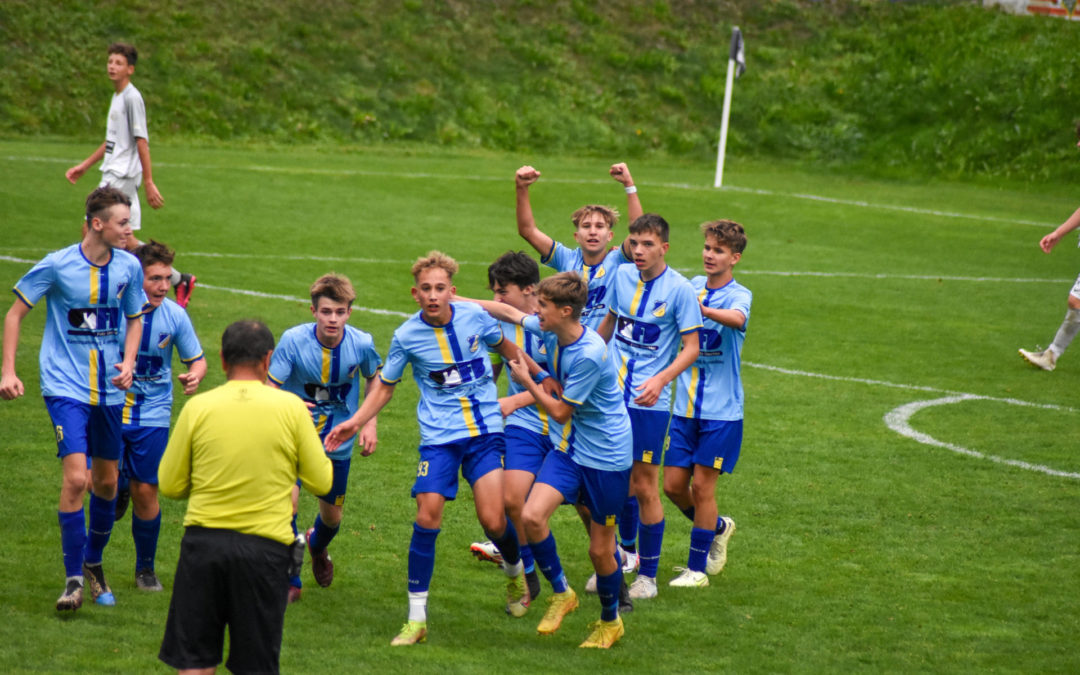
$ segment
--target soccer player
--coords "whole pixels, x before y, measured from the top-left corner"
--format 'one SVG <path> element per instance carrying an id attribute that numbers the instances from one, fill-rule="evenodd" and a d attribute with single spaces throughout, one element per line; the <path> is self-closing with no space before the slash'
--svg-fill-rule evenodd
<path id="1" fill-rule="evenodd" d="M 619 612 L 619 593 L 623 575 L 616 549 L 616 521 L 626 498 L 632 461 L 632 440 L 630 422 L 607 346 L 598 334 L 581 324 L 580 317 L 589 293 L 585 282 L 574 272 L 563 272 L 541 281 L 538 287 L 538 315 L 527 315 L 510 307 L 484 306 L 502 320 L 515 322 L 533 334 L 542 337 L 553 376 L 563 387 L 561 395 L 553 396 L 534 383 L 535 367 L 518 360 L 509 362 L 514 378 L 533 396 L 538 406 L 560 425 L 555 450 L 547 455 L 526 503 L 523 517 L 528 538 L 538 564 L 555 591 L 537 630 L 541 634 L 555 633 L 565 616 L 579 606 L 577 596 L 567 582 L 548 523 L 558 506 L 565 502 L 585 504 L 591 517 L 589 554 L 597 575 L 597 588 L 602 606 L 601 617 L 580 647 L 610 648 L 625 632 Z"/>
<path id="2" fill-rule="evenodd" d="M 138 56 L 135 46 L 123 43 L 114 43 L 108 47 L 107 74 L 115 90 L 109 109 L 105 141 L 84 161 L 68 169 L 64 175 L 73 185 L 92 166 L 103 159 L 100 169 L 102 173 L 101 186 L 111 185 L 121 190 L 131 201 L 131 229 L 137 231 L 141 226 L 141 209 L 138 194 L 138 185 L 143 184 L 148 202 L 155 210 L 164 206 L 164 200 L 153 179 L 152 166 L 148 142 L 148 128 L 144 102 L 141 94 L 131 82 Z M 186 308 L 197 278 L 173 270 L 169 281 L 175 289 L 178 305 Z M 132 234 L 126 244 L 127 250 L 132 251 L 142 243 Z"/>
<path id="3" fill-rule="evenodd" d="M 548 434 L 552 431 L 550 417 L 546 411 L 537 408 L 524 387 L 511 378 L 505 398 L 500 400 L 505 418 L 504 432 L 506 453 L 504 465 L 504 491 L 506 512 L 516 529 L 531 602 L 536 600 L 541 590 L 531 551 L 527 542 L 521 516 L 524 504 L 545 456 L 553 448 Z M 536 286 L 540 283 L 539 267 L 534 259 L 521 251 L 505 253 L 488 267 L 489 286 L 494 293 L 494 302 L 507 305 L 527 315 L 534 315 L 537 310 Z M 542 368 L 547 366 L 546 350 L 539 336 L 525 331 L 519 323 L 502 321 L 499 325 L 504 338 L 514 343 Z M 501 563 L 494 545 L 491 541 L 473 543 L 471 549 L 476 557 Z M 498 377 L 503 365 L 496 352 L 492 356 L 494 380 Z"/>
<path id="4" fill-rule="evenodd" d="M 322 438 L 339 422 L 347 419 L 358 410 L 362 379 L 365 399 L 382 364 L 370 334 L 348 325 L 356 293 L 348 277 L 331 273 L 318 278 L 310 288 L 311 311 L 315 321 L 290 328 L 282 336 L 270 363 L 269 384 L 296 394 L 309 405 L 316 430 Z M 354 440 L 362 447 L 361 455 L 367 456 L 374 452 L 377 444 L 377 418 L 373 417 L 360 431 L 358 436 L 346 438 L 330 455 L 334 471 L 334 482 L 330 491 L 319 496 L 319 511 L 311 528 L 307 530 L 306 539 L 312 561 L 312 572 L 320 587 L 330 587 L 334 574 L 334 566 L 327 549 L 340 528 L 350 469 Z M 299 588 L 294 579 L 293 588 Z"/>
<path id="5" fill-rule="evenodd" d="M 112 605 L 116 602 L 103 574 L 102 555 L 114 522 L 118 459 L 121 452 L 121 413 L 124 391 L 131 386 L 142 332 L 141 317 L 145 303 L 140 262 L 123 248 L 130 234 L 128 197 L 113 187 L 95 189 L 86 199 L 87 232 L 81 242 L 47 255 L 19 280 L 13 289 L 17 299 L 5 316 L 0 373 L 0 398 L 11 400 L 26 393 L 16 371 L 16 353 L 22 321 L 41 298 L 47 300 L 47 314 L 39 361 L 41 389 L 54 429 L 63 472 L 58 511 L 66 581 L 56 605 L 58 610 L 76 610 L 82 605 L 84 577 L 97 604 Z M 93 460 L 90 476 L 89 534 L 83 508 L 90 456 Z"/>
<path id="6" fill-rule="evenodd" d="M 576 271 L 586 280 L 589 288 L 589 297 L 582 315 L 582 323 L 596 330 L 607 313 L 610 288 L 614 281 L 614 272 L 621 265 L 633 261 L 627 238 L 617 247 L 610 247 L 619 213 L 609 207 L 597 205 L 584 205 L 570 216 L 575 227 L 574 238 L 579 248 L 571 249 L 554 240 L 539 229 L 535 223 L 529 198 L 529 186 L 540 178 L 541 173 L 531 166 L 522 166 L 515 174 L 518 233 L 541 255 L 541 262 L 559 272 Z M 636 549 L 638 506 L 636 498 L 632 496 L 626 503 L 627 515 L 620 522 L 620 541 L 625 572 L 629 573 L 635 570 L 639 563 Z M 610 166 L 609 175 L 624 186 L 627 197 L 628 220 L 633 222 L 644 213 L 629 167 L 624 162 Z M 592 583 L 591 579 L 588 588 L 591 593 Z"/>
<path id="7" fill-rule="evenodd" d="M 582 323 L 596 329 L 606 314 L 607 293 L 614 277 L 614 272 L 618 265 L 631 262 L 632 257 L 628 244 L 625 240 L 616 248 L 611 246 L 618 214 L 613 208 L 597 205 L 584 205 L 570 216 L 576 230 L 572 236 L 578 244 L 577 248 L 571 249 L 556 241 L 539 229 L 534 219 L 529 196 L 529 186 L 539 180 L 541 173 L 532 166 L 523 166 L 517 170 L 515 177 L 516 191 L 516 206 L 518 233 L 540 254 L 542 263 L 560 272 L 575 271 L 582 275 L 589 287 L 589 298 L 582 315 Z M 611 166 L 609 174 L 624 186 L 627 196 L 629 221 L 633 222 L 643 213 L 636 187 L 626 163 L 619 163 Z"/>
<path id="8" fill-rule="evenodd" d="M 1058 360 L 1080 330 L 1080 275 L 1068 294 L 1066 314 L 1049 347 L 1044 350 L 1034 352 L 1019 348 L 1019 354 L 1032 365 L 1047 371 L 1053 371 Z M 1049 254 L 1065 235 L 1080 228 L 1080 208 L 1078 208 L 1065 222 L 1040 240 L 1039 245 L 1044 253 Z M 1080 122 L 1076 130 L 1078 140 L 1077 146 L 1080 150 Z"/>
<path id="9" fill-rule="evenodd" d="M 502 419 L 487 348 L 494 348 L 507 360 L 518 358 L 522 351 L 503 337 L 497 321 L 473 303 L 450 301 L 456 290 L 452 281 L 459 265 L 444 253 L 433 251 L 416 261 L 411 270 L 415 283 L 410 292 L 421 309 L 395 331 L 385 364 L 374 387 L 354 416 L 335 427 L 324 441 L 330 452 L 358 431 L 389 402 L 409 363 L 420 394 L 417 411 L 421 437 L 416 479 L 411 492 L 418 503 L 408 561 L 409 618 L 399 634 L 392 640 L 391 645 L 412 645 L 426 640 L 427 598 L 434 565 L 435 544 L 446 500 L 456 499 L 459 469 L 472 487 L 478 521 L 501 552 L 508 581 L 506 610 L 514 617 L 525 616 L 529 600 L 515 527 L 505 517 L 501 460 L 504 453 Z"/>
<path id="10" fill-rule="evenodd" d="M 125 396 L 122 412 L 123 450 L 121 472 L 129 482 L 133 506 L 131 529 L 136 552 L 135 573 L 136 586 L 143 591 L 161 591 L 162 587 L 155 573 L 155 558 L 161 520 L 158 492 L 158 468 L 167 444 L 172 404 L 172 357 L 174 348 L 188 371 L 177 375 L 185 395 L 193 395 L 206 374 L 207 366 L 200 343 L 187 313 L 167 297 L 174 253 L 164 244 L 151 240 L 133 251 L 143 268 L 143 287 L 149 306 L 142 318 L 142 338 L 139 344 L 133 383 Z"/>
<path id="11" fill-rule="evenodd" d="M 658 476 L 669 419 L 671 382 L 695 361 L 699 352 L 697 333 L 703 324 L 700 306 L 692 286 L 683 276 L 666 265 L 665 256 L 668 250 L 669 224 L 657 214 L 645 214 L 630 224 L 628 240 L 635 265 L 617 268 L 611 290 L 608 312 L 598 331 L 605 340 L 610 340 L 624 402 L 628 408 L 633 432 L 634 463 L 631 475 L 631 494 L 636 496 L 640 511 L 638 534 L 639 574 L 630 587 L 630 598 L 635 599 L 656 597 L 656 580 L 664 528 L 664 513 L 659 497 Z M 632 520 L 634 513 L 625 508 L 621 519 Z"/>
<path id="12" fill-rule="evenodd" d="M 275 341 L 268 327 L 257 321 L 237 321 L 226 328 L 221 339 L 221 358 L 228 382 L 191 399 L 182 409 L 160 465 L 160 488 L 163 496 L 188 499 L 183 523 L 185 527 L 159 659 L 182 672 L 214 673 L 221 660 L 226 625 L 230 642 L 227 668 L 233 673 L 277 673 L 287 596 L 286 571 L 291 562 L 290 487 L 299 479 L 310 492 L 324 494 L 332 485 L 332 469 L 303 403 L 293 395 L 264 385 Z"/>
<path id="13" fill-rule="evenodd" d="M 700 354 L 692 366 L 678 375 L 669 446 L 664 457 L 664 492 L 693 523 L 687 567 L 669 585 L 679 587 L 700 587 L 709 585 L 708 574 L 719 574 L 726 562 L 728 541 L 736 529 L 732 518 L 718 516 L 715 490 L 719 474 L 733 472 L 740 453 L 743 422 L 743 392 L 740 376 L 740 357 L 750 313 L 752 293 L 733 278 L 733 268 L 740 260 L 747 241 L 743 226 L 730 220 L 705 222 L 701 227 L 704 237 L 703 263 L 705 274 L 690 280 L 701 305 L 703 327 L 699 334 Z"/>

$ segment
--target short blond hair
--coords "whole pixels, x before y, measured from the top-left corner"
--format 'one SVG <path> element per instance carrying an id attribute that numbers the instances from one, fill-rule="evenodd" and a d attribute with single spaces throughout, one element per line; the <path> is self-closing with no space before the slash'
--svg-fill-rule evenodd
<path id="1" fill-rule="evenodd" d="M 541 281 L 537 288 L 537 294 L 558 307 L 569 306 L 572 311 L 572 316 L 575 320 L 579 319 L 588 298 L 588 286 L 581 276 L 575 272 L 563 272 L 546 278 Z"/>
<path id="2" fill-rule="evenodd" d="M 618 211 L 611 207 L 600 205 L 585 205 L 575 211 L 571 217 L 573 223 L 576 229 L 580 227 L 581 221 L 588 215 L 594 213 L 600 214 L 607 224 L 609 228 L 613 230 L 618 220 L 619 215 Z"/>
<path id="3" fill-rule="evenodd" d="M 317 279 L 309 289 L 312 305 L 317 306 L 319 297 L 324 297 L 334 302 L 343 303 L 350 307 L 356 298 L 355 289 L 348 278 L 342 275 L 331 272 Z"/>
<path id="4" fill-rule="evenodd" d="M 457 262 L 451 257 L 446 254 L 436 250 L 431 250 L 426 255 L 417 259 L 412 266 L 411 270 L 414 280 L 418 281 L 420 273 L 428 269 L 435 268 L 440 268 L 447 272 L 451 281 L 458 271 L 459 267 Z"/>

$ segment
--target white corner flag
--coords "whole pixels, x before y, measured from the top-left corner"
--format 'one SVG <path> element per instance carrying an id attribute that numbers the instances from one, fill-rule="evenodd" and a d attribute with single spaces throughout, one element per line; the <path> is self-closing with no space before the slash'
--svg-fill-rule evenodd
<path id="1" fill-rule="evenodd" d="M 718 188 L 722 186 L 724 163 L 731 101 L 734 79 L 741 77 L 745 70 L 745 53 L 743 39 L 740 30 L 737 26 L 733 28 L 726 79 L 726 83 L 722 114 L 722 122 L 718 147 L 718 155 L 714 186 Z"/>

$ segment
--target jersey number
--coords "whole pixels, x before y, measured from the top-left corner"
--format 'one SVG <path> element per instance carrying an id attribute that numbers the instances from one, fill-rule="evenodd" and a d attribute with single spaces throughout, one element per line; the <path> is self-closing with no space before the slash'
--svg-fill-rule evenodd
<path id="1" fill-rule="evenodd" d="M 417 474 L 418 477 L 428 476 L 429 466 L 429 461 L 420 461 L 418 465 Z"/>

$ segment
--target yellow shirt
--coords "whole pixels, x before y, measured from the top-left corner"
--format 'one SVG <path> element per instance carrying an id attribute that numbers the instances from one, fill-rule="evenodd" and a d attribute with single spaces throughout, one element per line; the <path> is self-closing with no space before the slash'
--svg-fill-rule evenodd
<path id="1" fill-rule="evenodd" d="M 293 541 L 291 491 L 298 477 L 307 490 L 317 495 L 328 493 L 333 483 L 332 465 L 314 428 L 307 408 L 297 396 L 252 380 L 232 380 L 219 387 L 193 397 L 184 407 L 173 430 L 159 468 L 159 491 L 167 497 L 189 499 L 183 525 L 231 530 L 261 536 L 287 544 Z"/>

